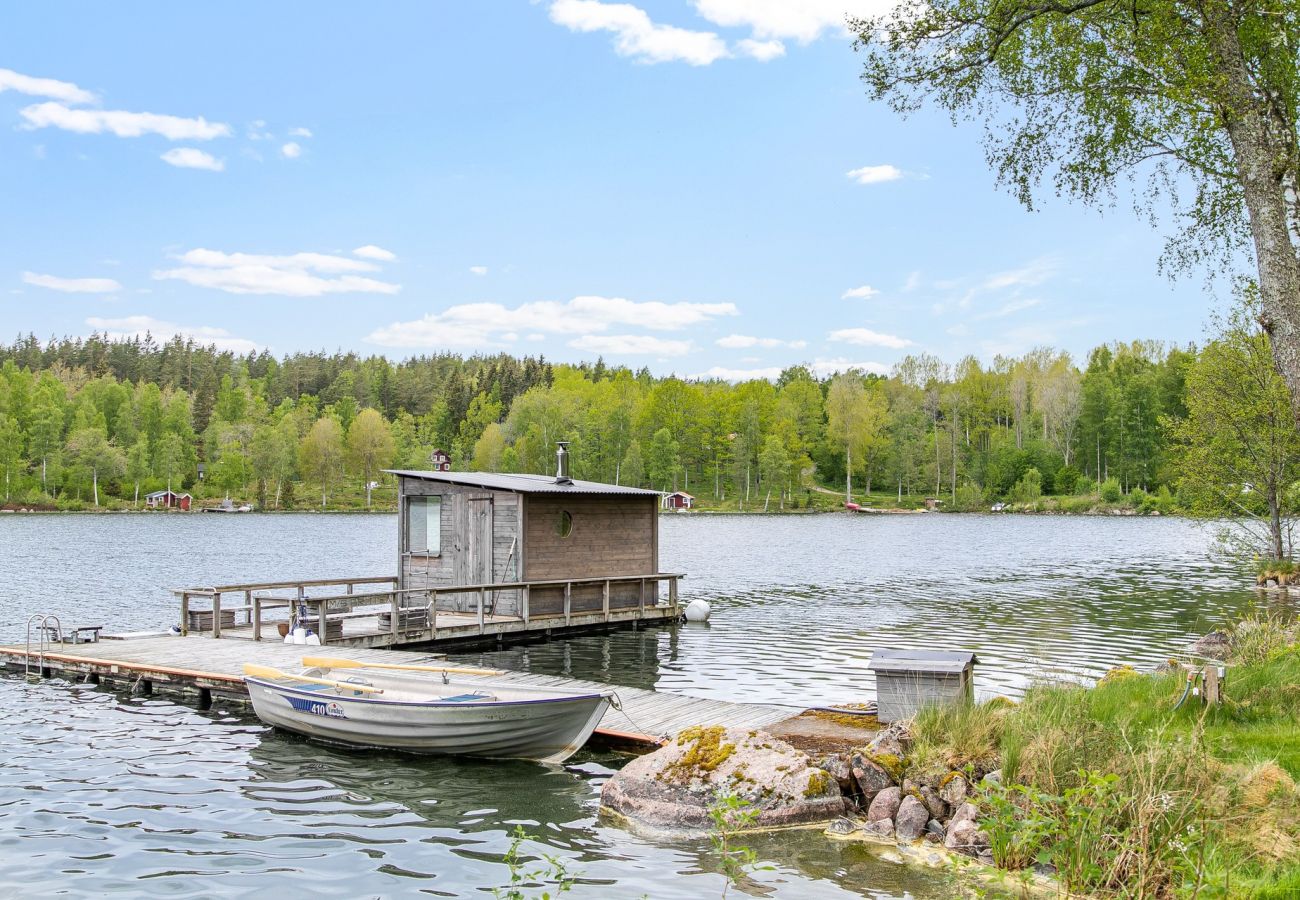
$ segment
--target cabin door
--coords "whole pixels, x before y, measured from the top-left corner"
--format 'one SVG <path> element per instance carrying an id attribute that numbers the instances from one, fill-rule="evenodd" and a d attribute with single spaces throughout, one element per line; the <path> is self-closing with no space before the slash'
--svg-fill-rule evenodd
<path id="1" fill-rule="evenodd" d="M 493 582 L 493 500 L 489 497 L 483 498 L 468 498 L 466 503 L 467 519 L 467 551 L 465 555 L 466 570 L 464 584 L 485 584 Z"/>

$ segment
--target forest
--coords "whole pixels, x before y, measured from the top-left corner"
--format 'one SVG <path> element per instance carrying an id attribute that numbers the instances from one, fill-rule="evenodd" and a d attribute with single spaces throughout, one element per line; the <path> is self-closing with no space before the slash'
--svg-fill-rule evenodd
<path id="1" fill-rule="evenodd" d="M 0 349 L 0 469 L 7 506 L 138 506 L 144 493 L 164 488 L 191 491 L 199 498 L 235 497 L 269 508 L 345 508 L 393 502 L 383 468 L 427 468 L 434 449 L 450 452 L 455 469 L 549 473 L 556 440 L 571 441 L 574 476 L 578 478 L 692 493 L 703 507 L 770 510 L 846 501 L 912 504 L 927 496 L 943 499 L 949 508 L 979 508 L 1000 498 L 1024 502 L 1051 495 L 1168 497 L 1176 485 L 1164 422 L 1185 416 L 1185 379 L 1197 351 L 1153 342 L 1114 343 L 1095 348 L 1083 362 L 1047 347 L 985 365 L 970 355 L 952 365 L 926 354 L 905 357 L 887 377 L 854 371 L 819 380 L 805 366 L 788 367 L 776 381 L 722 382 L 663 377 L 606 363 L 554 364 L 539 357 L 433 355 L 392 362 L 385 357 L 316 353 L 235 355 L 181 339 L 111 341 L 99 336 L 42 343 L 30 334 Z"/>

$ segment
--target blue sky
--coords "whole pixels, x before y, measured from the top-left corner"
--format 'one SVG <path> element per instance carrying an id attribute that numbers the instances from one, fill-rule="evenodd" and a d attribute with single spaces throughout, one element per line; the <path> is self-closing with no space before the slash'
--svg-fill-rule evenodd
<path id="1" fill-rule="evenodd" d="M 620 4 L 583 0 L 485 0 L 473 3 L 139 5 L 127 15 L 107 4 L 8 4 L 0 21 L 0 335 L 187 334 L 234 349 L 351 350 L 399 358 L 434 351 L 543 353 L 552 360 L 605 359 L 682 375 L 763 376 L 800 361 L 826 372 L 851 364 L 883 371 L 908 352 L 990 359 L 1050 343 L 1080 356 L 1097 343 L 1118 339 L 1196 340 L 1212 302 L 1198 276 L 1172 283 L 1155 270 L 1163 238 L 1121 203 L 1105 214 L 1049 196 L 1034 214 L 997 189 L 983 159 L 979 130 L 930 113 L 904 121 L 867 98 L 858 79 L 861 63 L 840 26 L 845 9 L 870 10 L 883 0 L 682 0 Z"/>

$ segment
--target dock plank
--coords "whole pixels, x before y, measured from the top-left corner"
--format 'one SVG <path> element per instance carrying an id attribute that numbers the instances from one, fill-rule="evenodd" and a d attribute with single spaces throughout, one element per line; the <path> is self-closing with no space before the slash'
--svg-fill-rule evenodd
<path id="1" fill-rule="evenodd" d="M 316 647 L 268 642 L 163 635 L 56 647 L 47 651 L 45 667 L 55 672 L 121 675 L 123 671 L 142 678 L 203 688 L 217 682 L 233 693 L 243 693 L 242 666 L 251 663 L 290 670 L 300 666 L 304 655 L 334 656 L 363 662 L 425 665 L 446 663 L 445 654 L 421 651 L 378 649 L 335 645 Z M 507 671 L 491 679 L 499 682 L 574 690 L 615 690 L 621 709 L 609 708 L 597 731 L 654 743 L 669 739 L 684 729 L 701 723 L 757 728 L 783 721 L 804 710 L 798 707 L 723 701 L 536 673 Z M 22 645 L 0 647 L 0 660 L 21 670 L 26 652 Z"/>

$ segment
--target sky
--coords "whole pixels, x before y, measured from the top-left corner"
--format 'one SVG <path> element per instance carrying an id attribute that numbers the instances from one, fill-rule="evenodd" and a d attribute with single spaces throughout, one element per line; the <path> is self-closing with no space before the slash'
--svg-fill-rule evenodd
<path id="1" fill-rule="evenodd" d="M 1044 191 L 1040 210 L 1028 212 L 996 184 L 983 156 L 980 128 L 931 111 L 904 120 L 865 94 L 844 13 L 875 11 L 888 0 L 663 0 L 633 4 L 582 0 L 312 3 L 138 4 L 127 14 L 108 3 L 7 4 L 0 23 L 0 336 L 185 335 L 239 352 L 350 351 L 399 359 L 433 352 L 543 354 L 554 362 L 605 359 L 662 374 L 726 378 L 773 377 L 785 366 L 803 362 L 822 375 L 852 366 L 883 373 L 907 353 L 992 359 L 1049 344 L 1076 355 L 1112 340 L 1197 341 L 1214 301 L 1199 276 L 1172 282 L 1156 268 L 1164 237 L 1132 212 L 1128 198 L 1102 213 Z"/>

